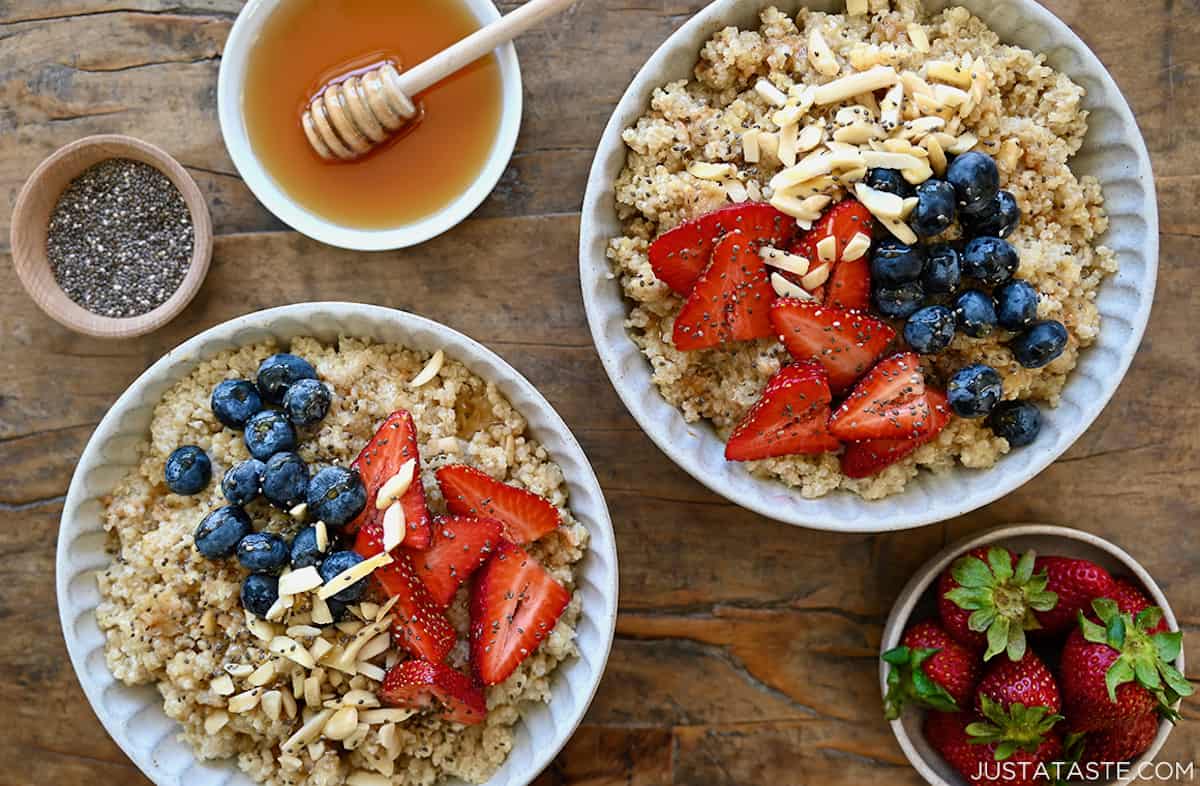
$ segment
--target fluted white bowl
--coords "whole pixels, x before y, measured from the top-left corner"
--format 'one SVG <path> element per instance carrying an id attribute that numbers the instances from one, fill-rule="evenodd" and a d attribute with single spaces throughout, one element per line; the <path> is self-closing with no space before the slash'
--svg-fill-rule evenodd
<path id="1" fill-rule="evenodd" d="M 1013 452 L 986 471 L 959 468 L 939 476 L 924 471 L 900 494 L 872 503 L 845 491 L 808 501 L 781 483 L 753 477 L 741 464 L 724 461 L 724 445 L 708 423 L 687 424 L 681 412 L 664 400 L 652 382 L 650 366 L 623 327 L 629 309 L 604 253 L 610 239 L 622 234 L 612 188 L 627 155 L 620 133 L 646 112 L 652 90 L 671 81 L 690 77 L 703 43 L 724 26 L 757 27 L 758 13 L 770 4 L 792 13 L 802 6 L 828 11 L 844 11 L 844 0 L 717 0 L 690 19 L 653 54 L 622 97 L 601 139 L 587 186 L 581 219 L 580 268 L 583 298 L 595 346 L 613 385 L 634 418 L 664 453 L 705 486 L 739 505 L 778 521 L 818 529 L 857 532 L 878 532 L 910 528 L 962 515 L 1011 492 L 1051 464 L 1089 427 L 1112 396 L 1131 363 L 1148 321 L 1156 280 L 1158 252 L 1158 217 L 1150 159 L 1130 108 L 1101 62 L 1063 22 L 1032 0 L 926 0 L 933 11 L 960 4 L 985 21 L 1004 41 L 1046 54 L 1048 63 L 1086 88 L 1090 130 L 1072 168 L 1076 173 L 1098 177 L 1103 189 L 1111 227 L 1101 241 L 1116 252 L 1121 271 L 1102 284 L 1096 301 L 1103 321 L 1098 342 L 1083 352 L 1056 409 L 1044 409 L 1041 435 L 1035 444 Z"/>
<path id="2" fill-rule="evenodd" d="M 426 351 L 441 349 L 482 378 L 495 383 L 527 421 L 531 432 L 564 471 L 572 513 L 588 529 L 592 545 L 580 565 L 578 586 L 583 608 L 577 627 L 578 656 L 563 662 L 553 675 L 551 703 L 530 705 L 516 728 L 513 750 L 487 786 L 525 786 L 541 772 L 566 742 L 583 717 L 603 674 L 614 632 L 617 603 L 617 556 L 611 523 L 604 497 L 588 460 L 564 422 L 537 390 L 503 359 L 470 338 L 446 326 L 403 311 L 351 303 L 308 303 L 266 310 L 240 317 L 204 331 L 167 354 L 139 377 L 114 404 L 90 438 L 74 474 L 66 497 L 57 545 L 56 586 L 60 618 L 71 661 L 94 712 L 119 746 L 157 786 L 254 786 L 232 760 L 200 763 L 178 738 L 178 725 L 163 713 L 161 698 L 154 687 L 128 687 L 115 680 L 105 664 L 104 638 L 94 614 L 100 599 L 95 575 L 112 560 L 105 550 L 101 500 L 138 461 L 137 447 L 147 438 L 154 406 L 171 386 L 218 352 L 273 337 L 283 344 L 303 335 L 331 341 L 343 335 L 401 344 Z"/>

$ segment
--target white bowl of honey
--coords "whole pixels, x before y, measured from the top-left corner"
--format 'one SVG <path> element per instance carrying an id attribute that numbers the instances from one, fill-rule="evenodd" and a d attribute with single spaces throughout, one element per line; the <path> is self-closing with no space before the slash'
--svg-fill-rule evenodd
<path id="1" fill-rule="evenodd" d="M 225 46 L 218 84 L 218 106 L 223 137 L 236 168 L 259 201 L 285 224 L 323 243 L 356 250 L 387 250 L 413 246 L 447 231 L 467 217 L 495 187 L 514 151 L 522 113 L 522 86 L 516 51 L 510 43 L 415 97 L 421 115 L 389 141 L 354 161 L 327 161 L 316 153 L 306 138 L 301 119 L 313 95 L 332 78 L 392 61 L 401 67 L 413 66 L 500 17 L 491 0 L 338 0 L 250 0 L 239 15 Z"/>

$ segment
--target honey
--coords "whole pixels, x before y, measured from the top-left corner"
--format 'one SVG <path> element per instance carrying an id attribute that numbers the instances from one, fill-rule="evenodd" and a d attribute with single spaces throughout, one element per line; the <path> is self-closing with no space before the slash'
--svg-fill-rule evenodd
<path id="1" fill-rule="evenodd" d="M 484 166 L 497 139 L 501 112 L 500 66 L 491 54 L 415 97 L 421 116 L 395 137 L 360 159 L 348 162 L 326 162 L 310 147 L 300 120 L 312 97 L 331 79 L 390 60 L 403 66 L 415 65 L 470 34 L 481 26 L 461 0 L 286 0 L 268 18 L 250 54 L 243 94 L 243 111 L 250 143 L 262 164 L 281 189 L 302 206 L 327 220 L 355 229 L 389 229 L 412 223 L 444 208 L 467 189 Z"/>

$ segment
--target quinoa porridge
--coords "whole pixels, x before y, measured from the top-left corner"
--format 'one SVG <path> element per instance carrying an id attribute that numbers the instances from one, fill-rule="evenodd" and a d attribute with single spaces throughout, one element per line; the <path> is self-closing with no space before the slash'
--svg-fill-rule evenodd
<path id="1" fill-rule="evenodd" d="M 222 380 L 252 379 L 261 362 L 281 349 L 267 342 L 223 352 L 169 389 L 156 407 L 139 466 L 122 480 L 106 503 L 104 519 L 114 560 L 99 578 L 102 600 L 96 615 L 105 635 L 108 667 L 123 684 L 157 686 L 167 715 L 180 723 L 182 737 L 202 760 L 235 757 L 239 767 L 260 783 L 284 786 L 435 784 L 447 777 L 484 782 L 507 757 L 523 703 L 550 701 L 550 678 L 559 663 L 575 654 L 574 629 L 581 612 L 574 571 L 588 544 L 587 530 L 570 516 L 563 472 L 527 432 L 524 419 L 494 386 L 448 357 L 427 383 L 410 385 L 431 359 L 427 353 L 348 338 L 329 345 L 305 337 L 285 349 L 307 360 L 332 394 L 327 413 L 317 424 L 299 428 L 298 455 L 313 468 L 350 465 L 392 411 L 407 410 L 415 427 L 419 474 L 410 481 L 434 515 L 450 516 L 437 471 L 454 464 L 486 481 L 513 484 L 558 513 L 555 529 L 527 543 L 528 557 L 540 564 L 563 596 L 559 615 L 510 675 L 482 689 L 487 717 L 464 724 L 446 719 L 424 692 L 411 706 L 380 699 L 384 672 L 419 660 L 398 645 L 395 626 L 389 643 L 388 624 L 399 610 L 373 582 L 358 602 L 346 603 L 340 622 L 320 617 L 319 592 L 282 595 L 291 567 L 279 577 L 280 599 L 265 616 L 244 610 L 246 573 L 235 559 L 207 560 L 193 543 L 198 521 L 223 504 L 221 473 L 250 458 L 243 436 L 214 416 L 209 395 Z M 452 627 L 443 664 L 459 672 L 474 668 L 471 595 L 477 586 L 450 584 L 445 617 Z M 214 480 L 196 494 L 172 493 L 162 482 L 169 455 L 183 444 L 199 446 L 211 459 Z M 304 506 L 285 512 L 260 497 L 243 505 L 258 531 L 291 538 L 306 525 Z M 453 690 L 478 691 L 464 675 L 451 680 Z M 334 656 L 360 646 L 347 662 Z M 318 523 L 318 538 L 335 536 Z"/>
<path id="2" fill-rule="evenodd" d="M 918 0 L 851 0 L 845 15 L 800 10 L 795 17 L 767 7 L 758 29 L 725 28 L 703 45 L 693 76 L 655 89 L 647 113 L 623 133 L 628 158 L 614 190 L 624 235 L 611 240 L 607 254 L 630 305 L 626 328 L 649 362 L 658 391 L 691 422 L 709 420 L 723 441 L 751 414 L 767 383 L 789 359 L 776 334 L 685 351 L 677 347 L 680 314 L 691 295 L 661 278 L 651 263 L 651 244 L 671 230 L 734 203 L 770 203 L 807 231 L 831 202 L 862 195 L 869 167 L 893 152 L 916 158 L 924 173 L 903 172 L 910 185 L 944 176 L 955 155 L 975 150 L 994 160 L 1000 187 L 1013 196 L 1021 220 L 1006 238 L 1020 258 L 1015 276 L 1036 288 L 1036 320 L 1060 322 L 1066 329 L 1057 357 L 1041 365 L 1013 356 L 1019 334 L 1002 328 L 977 338 L 963 332 L 961 307 L 941 296 L 924 303 L 945 303 L 961 326 L 946 346 L 920 356 L 921 369 L 931 385 L 941 384 L 972 363 L 990 366 L 1002 380 L 1003 400 L 1054 407 L 1081 351 L 1096 339 L 1100 318 L 1094 300 L 1102 280 L 1117 269 L 1113 252 L 1096 242 L 1107 226 L 1099 182 L 1073 173 L 1069 164 L 1088 130 L 1083 88 L 1047 66 L 1042 55 L 1005 43 L 961 6 L 930 16 Z M 844 489 L 872 500 L 900 492 L 922 467 L 939 472 L 956 465 L 987 469 L 1016 446 L 1020 438 L 979 418 L 955 413 L 939 432 L 874 474 L 851 478 L 837 449 L 814 454 L 775 455 L 747 462 L 753 475 L 781 480 L 809 498 Z M 916 243 L 903 219 L 875 231 L 873 242 Z M 772 274 L 773 296 L 814 297 Z M 962 232 L 954 225 L 936 227 L 937 240 L 953 244 Z M 897 344 L 904 345 L 903 319 L 894 322 Z M 842 169 L 821 163 L 849 155 Z M 839 89 L 857 78 L 867 90 Z"/>

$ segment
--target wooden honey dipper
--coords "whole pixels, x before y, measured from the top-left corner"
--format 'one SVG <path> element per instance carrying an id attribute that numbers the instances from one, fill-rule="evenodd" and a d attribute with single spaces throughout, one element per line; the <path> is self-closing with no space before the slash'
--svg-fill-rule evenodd
<path id="1" fill-rule="evenodd" d="M 524 5 L 410 69 L 402 72 L 390 61 L 365 72 L 334 79 L 315 95 L 302 115 L 302 126 L 310 144 L 321 157 L 328 160 L 354 160 L 384 142 L 419 113 L 412 97 L 474 62 L 546 18 L 567 8 L 575 0 L 529 0 Z"/>

